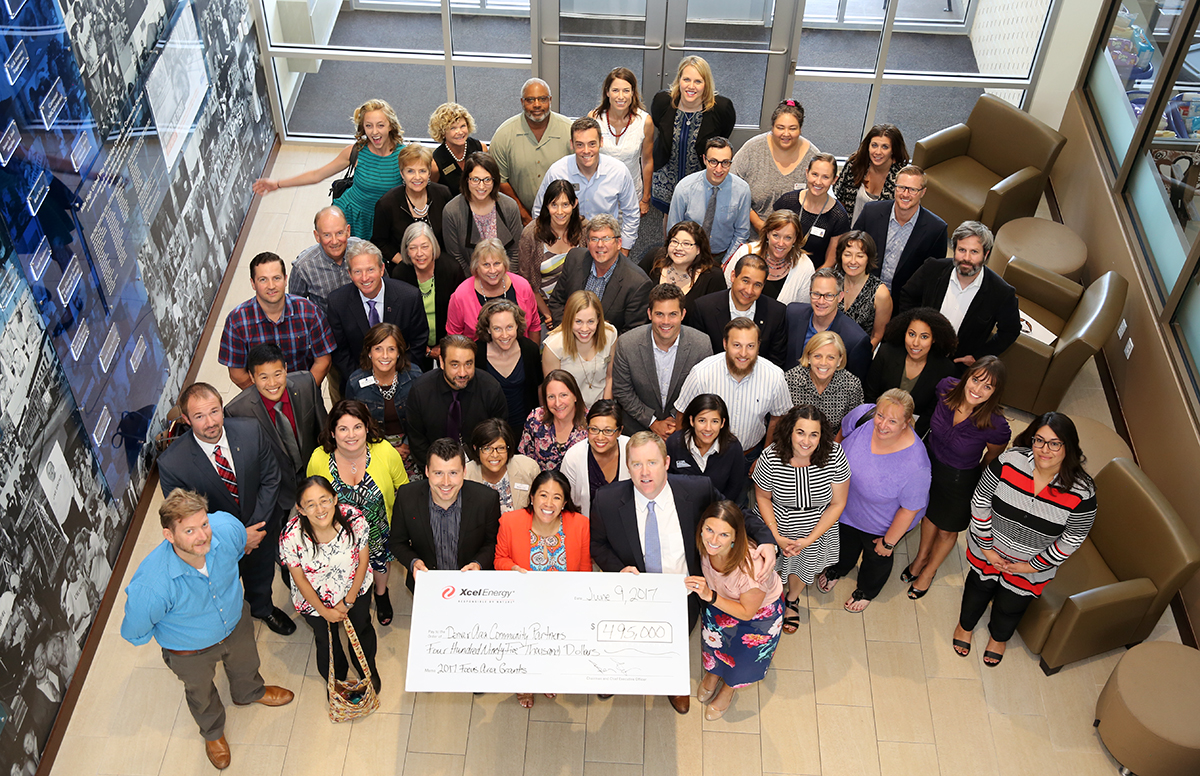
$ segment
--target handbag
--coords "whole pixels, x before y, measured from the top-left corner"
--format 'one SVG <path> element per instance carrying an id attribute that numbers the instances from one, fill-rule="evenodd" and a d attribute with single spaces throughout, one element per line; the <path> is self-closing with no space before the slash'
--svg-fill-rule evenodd
<path id="1" fill-rule="evenodd" d="M 357 142 L 351 150 L 349 165 L 342 178 L 333 181 L 330 188 L 330 193 L 333 200 L 337 200 L 340 197 L 353 186 L 353 174 L 356 167 L 357 158 L 361 147 Z"/>
<path id="2" fill-rule="evenodd" d="M 343 623 L 351 646 L 366 676 L 357 680 L 336 680 L 333 657 L 333 637 L 331 625 L 327 622 L 327 632 L 330 639 L 328 674 L 328 714 L 332 722 L 343 722 L 367 716 L 379 708 L 380 703 L 372 682 L 372 676 L 356 633 L 348 618 Z"/>
<path id="3" fill-rule="evenodd" d="M 166 427 L 155 436 L 155 447 L 158 453 L 162 453 L 173 441 L 184 434 L 190 427 L 183 418 L 181 410 L 177 404 L 168 413 L 166 417 Z"/>

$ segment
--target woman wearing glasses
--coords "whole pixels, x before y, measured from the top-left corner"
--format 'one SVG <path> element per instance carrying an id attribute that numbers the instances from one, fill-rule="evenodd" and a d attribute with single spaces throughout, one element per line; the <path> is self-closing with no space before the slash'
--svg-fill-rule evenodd
<path id="1" fill-rule="evenodd" d="M 1086 459 L 1079 447 L 1078 433 L 1072 421 L 1062 413 L 1048 412 L 1036 418 L 1014 441 L 1014 446 L 987 465 L 973 496 L 966 557 L 970 567 L 964 586 L 960 617 L 952 638 L 953 649 L 963 658 L 970 653 L 972 631 L 991 602 L 990 637 L 983 656 L 984 665 L 995 668 L 1002 660 L 1006 645 L 1031 602 L 1039 597 L 1062 563 L 1081 545 L 1091 528 L 1097 510 L 1093 479 L 1082 469 Z"/>
<path id="2" fill-rule="evenodd" d="M 470 260 L 478 243 L 490 238 L 499 239 L 510 262 L 510 268 L 517 269 L 518 244 L 523 228 L 519 206 L 515 200 L 499 191 L 500 174 L 498 166 L 490 154 L 477 151 L 466 158 L 462 171 L 460 194 L 446 204 L 443 214 L 443 242 L 446 254 L 456 260 L 465 273 L 470 272 Z"/>
<path id="3" fill-rule="evenodd" d="M 629 478 L 625 457 L 629 437 L 621 435 L 623 427 L 623 411 L 617 403 L 610 399 L 596 401 L 587 414 L 586 422 L 587 440 L 574 445 L 566 452 L 560 469 L 569 481 L 571 500 L 579 506 L 580 513 L 590 518 L 590 505 L 598 487 Z"/>
<path id="4" fill-rule="evenodd" d="M 683 290 L 685 307 L 699 297 L 725 289 L 725 283 L 712 255 L 707 234 L 701 226 L 693 221 L 682 221 L 672 226 L 668 233 L 666 245 L 653 254 L 648 254 L 640 265 L 650 278 L 651 284 L 671 283 Z"/>
<path id="5" fill-rule="evenodd" d="M 529 486 L 541 470 L 536 462 L 527 456 L 516 453 L 517 441 L 512 427 L 502 419 L 490 418 L 477 425 L 471 436 L 470 449 L 473 459 L 465 468 L 464 479 L 484 484 L 496 491 L 499 496 L 502 513 L 528 506 L 531 494 Z"/>

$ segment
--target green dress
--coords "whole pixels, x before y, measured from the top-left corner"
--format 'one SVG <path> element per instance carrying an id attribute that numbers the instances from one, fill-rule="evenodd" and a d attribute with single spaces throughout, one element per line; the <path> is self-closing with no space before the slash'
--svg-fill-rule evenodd
<path id="1" fill-rule="evenodd" d="M 344 211 L 353 236 L 366 240 L 372 239 L 375 208 L 378 201 L 387 191 L 403 184 L 397 157 L 404 145 L 399 143 L 391 154 L 385 157 L 376 154 L 364 146 L 359 152 L 354 173 L 354 183 L 344 194 L 332 202 Z"/>

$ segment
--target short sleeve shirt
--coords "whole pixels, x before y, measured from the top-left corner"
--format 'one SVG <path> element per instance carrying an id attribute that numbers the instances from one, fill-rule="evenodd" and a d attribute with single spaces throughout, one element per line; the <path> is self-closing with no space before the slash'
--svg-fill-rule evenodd
<path id="1" fill-rule="evenodd" d="M 280 560 L 284 566 L 300 568 L 325 606 L 332 607 L 343 600 L 350 591 L 363 554 L 368 551 L 369 529 L 362 511 L 342 504 L 341 509 L 352 531 L 352 535 L 341 528 L 332 542 L 314 545 L 301 526 L 299 516 L 292 516 L 280 538 Z M 317 615 L 316 611 L 303 596 L 293 582 L 291 586 L 292 601 L 298 613 L 305 615 Z M 372 577 L 366 574 L 357 594 L 362 595 L 370 589 Z"/>

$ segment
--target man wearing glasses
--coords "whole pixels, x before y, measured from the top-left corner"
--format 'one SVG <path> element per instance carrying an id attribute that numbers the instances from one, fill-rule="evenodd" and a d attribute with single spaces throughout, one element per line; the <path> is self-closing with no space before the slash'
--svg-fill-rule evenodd
<path id="1" fill-rule="evenodd" d="M 785 361 L 785 371 L 797 365 L 808 341 L 816 333 L 828 330 L 835 332 L 842 338 L 847 354 L 846 369 L 864 382 L 870 366 L 872 349 L 869 337 L 856 322 L 839 309 L 843 295 L 843 278 L 832 268 L 820 268 L 812 277 L 810 291 L 810 303 L 792 303 L 788 305 L 786 317 L 788 333 L 787 355 Z"/>
<path id="2" fill-rule="evenodd" d="M 496 130 L 489 149 L 500 170 L 500 191 L 514 198 L 518 203 L 523 223 L 528 224 L 532 218 L 530 213 L 544 175 L 553 163 L 572 152 L 570 135 L 571 121 L 564 116 L 551 110 L 551 94 L 547 82 L 537 78 L 532 78 L 524 83 L 521 97 L 522 113 L 508 119 Z"/>
<path id="3" fill-rule="evenodd" d="M 881 258 L 878 269 L 873 270 L 889 290 L 896 294 L 928 258 L 945 258 L 947 250 L 947 224 L 939 217 L 920 205 L 926 190 L 926 175 L 920 167 L 909 165 L 900 170 L 897 177 L 894 201 L 884 200 L 866 204 L 853 225 L 854 229 L 867 232 L 874 240 Z"/>
<path id="4" fill-rule="evenodd" d="M 622 254 L 622 242 L 620 228 L 616 219 L 609 214 L 599 214 L 589 221 L 585 232 L 586 246 L 572 249 L 565 257 L 561 275 L 547 303 L 555 326 L 561 323 L 565 303 L 572 293 L 582 290 L 592 291 L 600 298 L 605 320 L 616 328 L 619 334 L 647 323 L 647 305 L 651 282 L 647 274 Z"/>
<path id="5" fill-rule="evenodd" d="M 705 170 L 694 173 L 682 179 L 677 185 L 672 198 L 666 226 L 667 231 L 678 222 L 689 220 L 701 224 L 709 237 L 710 246 L 714 259 L 720 264 L 727 255 L 745 242 L 750 231 L 751 192 L 748 184 L 739 176 L 729 173 L 734 152 L 727 138 L 717 136 L 706 141 L 704 156 Z"/>

